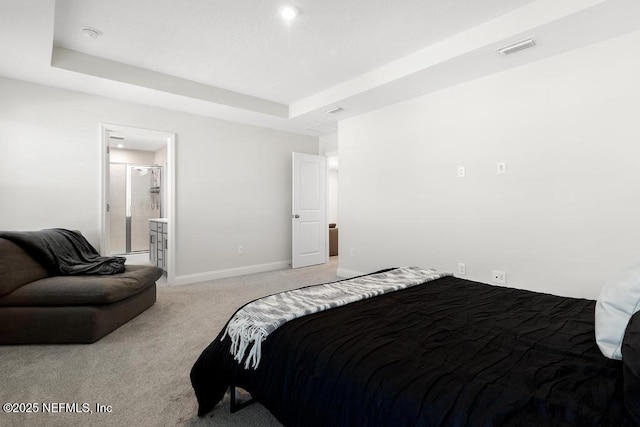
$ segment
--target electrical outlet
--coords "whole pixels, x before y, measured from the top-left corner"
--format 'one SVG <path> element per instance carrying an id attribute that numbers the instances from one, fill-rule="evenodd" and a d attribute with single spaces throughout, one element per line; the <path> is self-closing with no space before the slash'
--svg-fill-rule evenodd
<path id="1" fill-rule="evenodd" d="M 501 284 L 506 284 L 506 272 L 502 271 L 493 271 L 492 275 L 492 279 L 494 283 Z"/>
<path id="2" fill-rule="evenodd" d="M 466 265 L 463 263 L 458 263 L 458 275 L 464 276 L 465 274 L 466 276 Z"/>
<path id="3" fill-rule="evenodd" d="M 464 166 L 459 166 L 458 169 L 457 176 L 461 178 L 466 176 L 466 171 Z"/>
<path id="4" fill-rule="evenodd" d="M 238 246 L 238 255 L 244 255 L 244 246 Z"/>
<path id="5" fill-rule="evenodd" d="M 356 249 L 352 248 L 350 250 L 350 255 L 351 257 L 355 257 L 355 250 Z"/>

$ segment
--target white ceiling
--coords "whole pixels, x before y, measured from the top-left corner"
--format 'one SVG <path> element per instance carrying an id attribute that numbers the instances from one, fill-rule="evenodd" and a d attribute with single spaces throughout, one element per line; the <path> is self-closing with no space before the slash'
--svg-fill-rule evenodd
<path id="1" fill-rule="evenodd" d="M 209 116 L 311 135 L 332 133 L 336 121 L 409 98 L 640 29 L 640 2 L 636 0 L 393 0 L 188 0 L 0 0 L 0 76 L 8 77 Z M 537 47 L 505 58 L 494 51 L 501 46 L 531 35 L 539 42 Z M 289 25 L 281 20 L 277 10 L 284 4 L 293 4 L 301 10 L 301 16 Z M 94 27 L 103 34 L 95 40 L 82 35 L 81 27 Z M 332 116 L 323 111 L 337 105 L 345 110 Z"/>
<path id="2" fill-rule="evenodd" d="M 485 0 L 481 2 L 461 0 L 404 0 L 392 1 L 350 0 L 292 0 L 302 11 L 300 18 L 288 25 L 278 16 L 278 9 L 285 2 L 277 0 L 193 0 L 185 1 L 129 0 L 57 0 L 56 5 L 54 44 L 72 50 L 285 104 L 293 103 L 410 54 L 428 45 L 522 6 L 533 0 Z M 95 40 L 83 36 L 80 30 L 85 25 L 101 30 L 103 36 Z"/>

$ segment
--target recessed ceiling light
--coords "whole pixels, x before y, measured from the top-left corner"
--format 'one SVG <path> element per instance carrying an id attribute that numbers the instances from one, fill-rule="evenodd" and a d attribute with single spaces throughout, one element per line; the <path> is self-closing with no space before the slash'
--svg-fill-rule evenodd
<path id="1" fill-rule="evenodd" d="M 121 143 L 120 143 L 115 146 L 118 148 L 122 148 L 125 146 Z"/>
<path id="2" fill-rule="evenodd" d="M 83 27 L 81 30 L 84 36 L 88 38 L 95 39 L 97 39 L 102 33 L 98 30 L 94 28 L 88 27 Z"/>
<path id="3" fill-rule="evenodd" d="M 300 10 L 294 6 L 290 5 L 285 5 L 281 7 L 279 12 L 282 18 L 286 21 L 291 21 L 298 17 L 300 13 Z"/>

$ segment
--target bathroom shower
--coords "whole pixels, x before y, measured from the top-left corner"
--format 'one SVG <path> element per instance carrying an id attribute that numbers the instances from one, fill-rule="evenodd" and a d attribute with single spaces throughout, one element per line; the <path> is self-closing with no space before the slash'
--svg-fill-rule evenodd
<path id="1" fill-rule="evenodd" d="M 109 246 L 111 254 L 129 254 L 149 251 L 149 219 L 162 217 L 163 213 L 162 204 L 162 167 L 157 165 L 144 165 L 120 163 L 110 163 L 109 203 L 110 225 L 110 242 Z"/>

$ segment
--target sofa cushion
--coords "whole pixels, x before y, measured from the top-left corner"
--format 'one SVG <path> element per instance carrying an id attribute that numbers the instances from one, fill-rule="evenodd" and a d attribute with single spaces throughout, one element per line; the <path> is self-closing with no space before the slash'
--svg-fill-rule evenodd
<path id="1" fill-rule="evenodd" d="M 6 307 L 0 308 L 0 345 L 9 344 L 51 344 L 74 343 L 92 343 L 124 324 L 153 305 L 156 300 L 156 285 L 151 285 L 139 293 L 127 299 L 111 304 L 74 306 Z"/>
<path id="2" fill-rule="evenodd" d="M 49 276 L 45 268 L 28 255 L 21 247 L 8 240 L 0 238 L 0 296 L 7 294 L 24 285 Z"/>
<path id="3" fill-rule="evenodd" d="M 63 276 L 56 276 L 38 280 L 23 286 L 0 298 L 0 306 L 60 306 L 108 304 L 125 299 L 142 291 L 153 284 L 162 274 L 162 270 L 156 267 L 148 266 L 126 265 L 124 273 L 109 275 Z"/>

